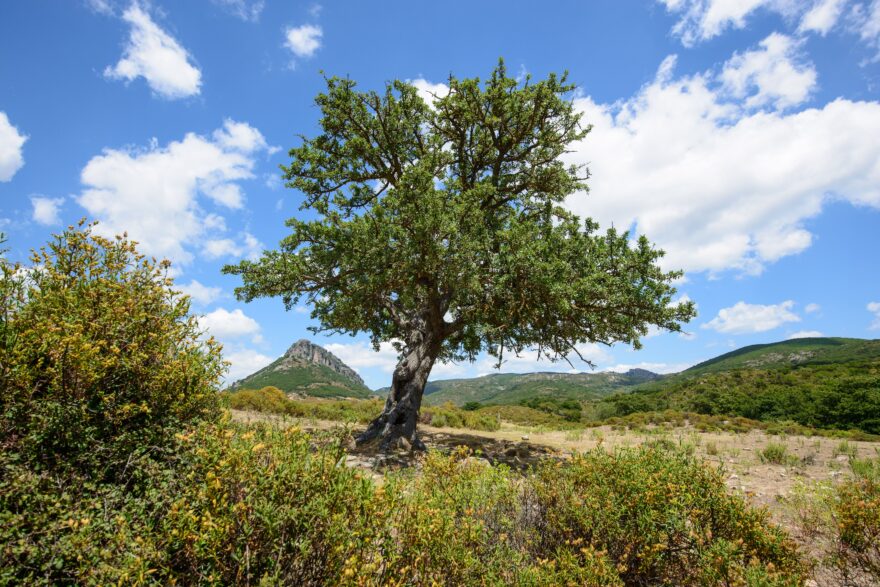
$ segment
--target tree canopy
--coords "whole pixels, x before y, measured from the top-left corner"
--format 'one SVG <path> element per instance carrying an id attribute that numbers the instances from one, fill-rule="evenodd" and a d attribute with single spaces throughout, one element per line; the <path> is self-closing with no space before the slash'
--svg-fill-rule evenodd
<path id="1" fill-rule="evenodd" d="M 436 360 L 473 360 L 482 351 L 498 358 L 531 350 L 553 361 L 578 355 L 578 344 L 623 342 L 638 348 L 650 325 L 675 332 L 694 315 L 693 303 L 673 303 L 675 272 L 664 272 L 657 262 L 663 254 L 644 237 L 634 239 L 613 229 L 601 232 L 596 222 L 573 215 L 562 205 L 568 196 L 587 189 L 588 169 L 561 161 L 569 146 L 590 133 L 568 97 L 574 88 L 565 75 L 550 75 L 541 81 L 512 79 L 501 61 L 487 80 L 448 78 L 448 93 L 425 101 L 414 86 L 400 80 L 387 83 L 383 92 L 357 90 L 354 80 L 333 77 L 326 80 L 327 90 L 316 97 L 323 132 L 290 150 L 291 163 L 283 168 L 288 186 L 304 193 L 303 218 L 289 218 L 290 235 L 256 261 L 245 261 L 223 270 L 243 277 L 236 296 L 247 301 L 263 296 L 281 296 L 288 309 L 305 296 L 322 331 L 369 334 L 374 345 L 392 340 L 401 352 L 386 410 L 365 436 L 402 437 L 417 443 L 413 413 L 417 416 L 425 380 Z"/>

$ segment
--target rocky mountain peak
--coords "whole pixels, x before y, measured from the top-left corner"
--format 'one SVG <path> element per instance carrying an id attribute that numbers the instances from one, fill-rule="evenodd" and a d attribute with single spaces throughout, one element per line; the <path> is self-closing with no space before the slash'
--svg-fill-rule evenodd
<path id="1" fill-rule="evenodd" d="M 286 352 L 281 363 L 276 369 L 289 367 L 291 363 L 310 363 L 324 366 L 345 377 L 364 385 L 362 378 L 353 370 L 331 352 L 318 345 L 317 345 L 306 339 L 300 339 L 291 346 Z"/>

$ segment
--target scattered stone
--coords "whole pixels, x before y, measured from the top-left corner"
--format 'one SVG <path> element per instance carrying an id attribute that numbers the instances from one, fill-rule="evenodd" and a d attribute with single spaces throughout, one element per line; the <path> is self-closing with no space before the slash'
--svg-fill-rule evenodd
<path id="1" fill-rule="evenodd" d="M 527 435 L 522 435 L 521 438 L 523 441 L 527 441 L 529 440 L 529 436 Z"/>
<path id="2" fill-rule="evenodd" d="M 847 455 L 838 455 L 836 458 L 837 461 L 842 462 L 848 462 L 849 458 Z"/>

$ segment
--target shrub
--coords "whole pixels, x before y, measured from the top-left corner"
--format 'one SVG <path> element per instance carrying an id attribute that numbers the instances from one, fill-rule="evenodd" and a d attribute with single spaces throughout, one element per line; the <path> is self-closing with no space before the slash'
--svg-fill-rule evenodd
<path id="1" fill-rule="evenodd" d="M 873 585 L 880 582 L 880 460 L 853 461 L 854 478 L 844 483 L 839 487 L 833 509 L 836 521 L 835 551 L 832 556 L 832 562 L 841 574 L 845 584 L 860 585 Z"/>
<path id="2" fill-rule="evenodd" d="M 174 432 L 187 422 L 217 415 L 217 383 L 225 368 L 214 339 L 203 340 L 196 319 L 189 314 L 189 299 L 173 291 L 167 262 L 156 263 L 137 253 L 134 244 L 124 238 L 106 239 L 93 233 L 92 226 L 80 224 L 79 228 L 70 227 L 32 255 L 32 267 L 26 268 L 3 262 L 0 274 L 0 389 L 0 442 L 4 450 L 33 465 L 71 467 L 111 477 L 145 453 L 166 445 Z"/>
<path id="3" fill-rule="evenodd" d="M 784 444 L 774 442 L 770 442 L 760 451 L 759 456 L 762 462 L 766 463 L 784 465 L 790 465 L 797 462 L 797 458 L 790 454 L 787 448 Z"/>
<path id="4" fill-rule="evenodd" d="M 605 552 L 625 584 L 800 584 L 806 571 L 794 544 L 784 532 L 771 523 L 765 511 L 752 509 L 742 498 L 728 493 L 721 473 L 687 456 L 655 449 L 644 448 L 608 453 L 598 450 L 575 457 L 569 464 L 547 464 L 538 471 L 533 488 L 538 531 L 537 554 L 540 558 L 552 557 L 561 549 L 576 553 L 582 546 Z"/>

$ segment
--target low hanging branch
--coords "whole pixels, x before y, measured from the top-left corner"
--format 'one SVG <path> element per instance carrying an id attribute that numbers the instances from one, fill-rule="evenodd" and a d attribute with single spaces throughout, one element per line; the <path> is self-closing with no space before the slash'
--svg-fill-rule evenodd
<path id="1" fill-rule="evenodd" d="M 322 331 L 368 333 L 374 345 L 393 340 L 401 352 L 385 408 L 358 439 L 361 443 L 379 439 L 385 449 L 400 445 L 424 448 L 415 431 L 425 385 L 436 361 L 473 360 L 484 351 L 502 360 L 503 351 L 519 354 L 532 347 L 549 360 L 567 360 L 570 354 L 583 360 L 578 344 L 624 342 L 637 348 L 649 325 L 676 332 L 695 315 L 693 303 L 673 304 L 673 282 L 681 272 L 663 272 L 657 263 L 662 254 L 643 237 L 635 240 L 612 229 L 603 234 L 591 219 L 581 220 L 561 206 L 568 195 L 586 189 L 587 169 L 563 164 L 560 159 L 571 145 L 589 134 L 567 97 L 574 88 L 562 74 L 539 81 L 511 79 L 501 61 L 487 80 L 449 78 L 449 93 L 426 104 L 413 86 L 401 81 L 387 83 L 384 93 L 356 91 L 350 79 L 328 78 L 326 92 L 317 96 L 323 133 L 290 150 L 291 163 L 283 168 L 288 186 L 305 194 L 304 207 L 318 216 L 317 220 L 287 220 L 291 234 L 259 260 L 225 267 L 224 272 L 242 276 L 236 295 L 246 301 L 265 296 L 281 296 L 288 310 L 303 296 L 313 307 Z"/>

